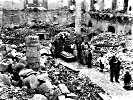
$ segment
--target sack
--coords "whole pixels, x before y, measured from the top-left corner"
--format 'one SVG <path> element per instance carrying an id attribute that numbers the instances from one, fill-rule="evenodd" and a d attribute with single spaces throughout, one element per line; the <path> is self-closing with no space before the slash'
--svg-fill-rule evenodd
<path id="1" fill-rule="evenodd" d="M 23 80 L 24 84 L 26 85 L 26 84 L 30 85 L 31 90 L 32 89 L 36 89 L 39 84 L 39 82 L 35 75 L 31 75 L 29 76 Z"/>
<path id="2" fill-rule="evenodd" d="M 30 99 L 33 100 L 48 100 L 47 97 L 46 97 L 43 95 L 40 94 L 36 94 L 33 96 L 34 97 Z"/>

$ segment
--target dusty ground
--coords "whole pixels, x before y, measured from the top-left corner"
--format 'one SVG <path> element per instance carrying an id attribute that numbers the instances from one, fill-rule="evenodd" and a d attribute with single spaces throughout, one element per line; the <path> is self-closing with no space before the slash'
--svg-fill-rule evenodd
<path id="1" fill-rule="evenodd" d="M 79 65 L 79 64 L 75 62 L 71 63 L 67 63 L 60 59 L 57 59 L 57 62 L 59 62 L 66 66 L 70 67 L 77 70 L 80 70 L 80 75 L 84 75 L 89 76 L 92 81 L 93 82 L 95 83 L 104 89 L 109 96 L 111 100 L 132 100 L 133 98 L 133 90 L 131 91 L 127 91 L 124 89 L 123 88 L 123 81 L 120 80 L 120 83 L 112 82 L 114 83 L 110 82 L 110 79 L 109 72 L 102 73 L 100 72 L 95 68 L 88 69 L 86 66 Z"/>

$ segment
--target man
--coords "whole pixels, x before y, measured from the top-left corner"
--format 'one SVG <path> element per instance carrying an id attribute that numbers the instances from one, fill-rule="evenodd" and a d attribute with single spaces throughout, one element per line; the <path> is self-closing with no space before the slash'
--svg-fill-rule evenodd
<path id="1" fill-rule="evenodd" d="M 126 71 L 125 75 L 124 76 L 124 87 L 127 91 L 128 90 L 131 88 L 131 84 L 132 78 L 130 73 L 128 72 L 130 71 Z"/>
<path id="2" fill-rule="evenodd" d="M 105 59 L 102 53 L 101 56 L 97 59 L 100 65 L 100 72 L 103 72 L 104 67 Z"/>
<path id="3" fill-rule="evenodd" d="M 92 53 L 90 49 L 88 51 L 88 63 L 87 61 L 88 68 L 91 68 L 92 66 L 92 60 L 93 56 L 92 58 Z"/>
<path id="4" fill-rule="evenodd" d="M 121 62 L 118 60 L 119 59 L 114 56 L 113 55 L 110 61 L 109 60 L 110 68 L 110 81 L 113 82 L 113 78 L 115 77 L 115 81 L 119 83 L 118 78 L 119 80 L 119 75 Z"/>

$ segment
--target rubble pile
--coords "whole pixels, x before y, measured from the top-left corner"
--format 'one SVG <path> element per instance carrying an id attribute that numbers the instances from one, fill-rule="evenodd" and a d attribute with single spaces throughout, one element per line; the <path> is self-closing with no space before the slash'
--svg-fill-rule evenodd
<path id="1" fill-rule="evenodd" d="M 97 62 L 97 58 L 101 56 L 100 55 L 101 53 L 106 54 L 109 52 L 111 53 L 115 53 L 119 52 L 122 48 L 122 44 L 125 43 L 126 40 L 124 39 L 126 39 L 124 35 L 120 34 L 114 34 L 110 32 L 106 32 L 108 33 L 102 33 L 96 36 L 95 38 L 95 35 L 92 39 L 90 44 L 94 45 L 95 46 L 95 50 L 93 52 L 93 63 L 95 66 Z"/>
<path id="2" fill-rule="evenodd" d="M 57 68 L 50 68 L 53 70 L 48 71 L 49 75 L 49 77 L 52 81 L 53 84 L 57 84 L 61 83 L 65 84 L 70 92 L 74 93 L 80 98 L 77 100 L 82 100 L 84 98 L 93 98 L 98 99 L 100 100 L 100 96 L 98 96 L 98 93 L 105 93 L 105 92 L 102 88 L 91 82 L 92 81 L 88 78 L 90 77 L 79 77 L 79 73 L 60 64 L 58 64 L 60 65 L 55 67 Z"/>
<path id="3" fill-rule="evenodd" d="M 29 69 L 25 69 L 19 72 L 19 76 L 22 77 L 22 76 L 25 77 L 22 81 L 23 84 L 22 87 L 15 85 L 13 84 L 16 84 L 12 77 L 12 75 L 5 71 L 3 74 L 1 72 L 1 76 L 4 75 L 8 76 L 3 78 L 5 79 L 0 78 L 0 80 L 5 80 L 9 79 L 11 81 L 1 81 L 0 84 L 0 99 L 13 100 L 37 100 L 36 98 L 39 98 L 38 100 L 41 98 L 46 98 L 43 100 L 81 100 L 86 98 L 94 100 L 99 99 L 97 100 L 102 100 L 98 93 L 105 93 L 105 92 L 102 88 L 91 82 L 92 81 L 88 78 L 90 77 L 80 77 L 79 75 L 79 71 L 76 71 L 69 68 L 68 67 L 61 64 L 57 64 L 56 61 L 52 58 L 47 57 L 49 58 L 45 64 L 45 68 L 42 68 L 42 70 L 37 72 L 32 71 L 34 70 Z M 27 80 L 30 79 L 30 84 L 32 87 L 30 88 L 24 84 L 29 81 Z M 33 80 L 32 78 L 34 78 L 34 82 Z M 37 95 L 39 94 L 40 96 Z"/>
<path id="4" fill-rule="evenodd" d="M 15 29 L 6 28 L 2 30 L 2 35 L 1 36 L 3 43 L 9 44 L 13 44 L 18 45 L 20 43 L 24 43 L 25 41 L 25 37 L 31 35 L 31 34 L 35 34 L 36 33 L 32 30 L 28 28 L 25 28 Z"/>
<path id="5" fill-rule="evenodd" d="M 8 87 L 10 86 L 2 86 L 0 89 L 0 99 L 3 100 L 29 100 L 34 96 L 34 92 L 32 90 L 25 88 L 21 88 L 12 86 Z"/>
<path id="6" fill-rule="evenodd" d="M 114 34 L 112 33 L 108 32 L 106 33 L 102 33 L 98 35 L 96 36 L 98 37 L 93 37 L 91 41 L 91 44 L 95 45 L 95 50 L 93 52 L 93 65 L 99 66 L 99 65 L 97 61 L 98 58 L 100 57 L 101 53 L 104 54 L 105 59 L 109 61 L 111 55 L 115 54 L 119 59 L 121 62 L 121 70 L 120 74 L 121 74 L 120 78 L 123 79 L 123 77 L 126 71 L 129 71 L 131 74 L 133 71 L 133 62 L 132 57 L 133 59 L 133 54 L 132 50 L 127 50 L 126 49 L 124 45 L 125 44 L 127 40 L 126 41 L 127 37 L 126 39 L 127 36 L 122 34 Z M 126 52 L 123 52 L 124 48 L 126 50 Z M 107 65 L 109 65 L 108 63 L 107 61 Z"/>
<path id="7" fill-rule="evenodd" d="M 98 44 L 111 45 L 111 46 L 120 45 L 120 44 L 125 42 L 125 36 L 123 35 L 118 34 L 114 34 L 110 32 L 106 32 L 108 33 L 102 33 L 98 35 L 95 37 L 94 36 L 91 42 L 91 44 L 95 45 Z M 118 37 L 119 37 L 119 38 L 118 39 Z"/>

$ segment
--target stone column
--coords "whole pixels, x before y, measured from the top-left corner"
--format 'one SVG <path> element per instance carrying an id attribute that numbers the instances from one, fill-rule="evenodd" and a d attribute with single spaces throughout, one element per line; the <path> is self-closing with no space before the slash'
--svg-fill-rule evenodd
<path id="1" fill-rule="evenodd" d="M 39 70 L 40 66 L 40 51 L 39 53 L 40 46 L 39 37 L 37 36 L 30 36 L 26 37 L 26 53 L 27 61 L 30 66 L 31 69 L 35 70 Z"/>
<path id="2" fill-rule="evenodd" d="M 76 14 L 75 19 L 75 30 L 76 34 L 81 34 L 81 13 L 82 15 L 81 6 L 81 2 L 84 0 L 76 0 L 76 9 L 75 16 Z"/>

